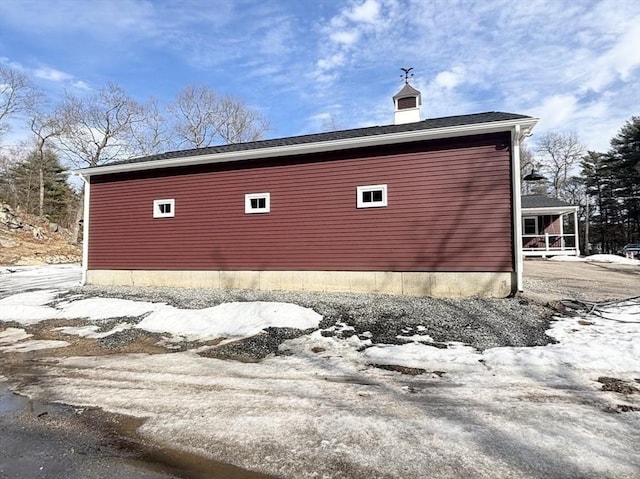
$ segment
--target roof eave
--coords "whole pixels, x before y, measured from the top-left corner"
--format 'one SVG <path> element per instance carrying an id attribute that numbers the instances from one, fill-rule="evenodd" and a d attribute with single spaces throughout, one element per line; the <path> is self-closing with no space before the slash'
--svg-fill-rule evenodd
<path id="1" fill-rule="evenodd" d="M 511 131 L 516 125 L 520 125 L 522 131 L 530 132 L 538 121 L 537 117 L 514 119 L 437 128 L 383 134 L 352 138 L 316 142 L 229 152 L 208 154 L 141 162 L 125 163 L 114 165 L 108 165 L 72 170 L 75 175 L 87 176 L 129 172 L 153 169 L 178 167 L 220 163 L 316 153 L 374 146 L 388 145 L 406 142 L 450 138 L 472 134 L 494 133 L 504 131 Z"/>
<path id="2" fill-rule="evenodd" d="M 542 207 L 533 207 L 529 208 L 521 207 L 523 215 L 527 214 L 530 215 L 540 215 L 563 214 L 567 214 L 572 213 L 578 210 L 579 206 L 570 206 Z"/>

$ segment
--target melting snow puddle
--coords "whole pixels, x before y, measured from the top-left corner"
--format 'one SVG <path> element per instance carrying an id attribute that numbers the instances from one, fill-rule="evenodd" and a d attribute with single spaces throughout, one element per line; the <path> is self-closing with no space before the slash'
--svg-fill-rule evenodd
<path id="1" fill-rule="evenodd" d="M 107 459 L 110 476 L 118 478 L 130 477 L 131 471 L 145 472 L 144 477 L 162 479 L 177 477 L 189 477 L 197 479 L 275 479 L 270 476 L 246 470 L 233 465 L 216 462 L 190 453 L 140 444 L 136 432 L 141 420 L 95 410 L 91 411 L 61 404 L 49 404 L 36 401 L 12 392 L 0 375 L 0 422 L 3 432 L 3 440 L 18 444 L 22 450 L 37 450 L 46 461 L 37 464 L 22 452 L 16 454 L 5 450 L 1 470 L 19 477 L 33 477 L 35 473 L 66 468 L 70 460 L 73 467 L 66 471 L 70 473 L 99 465 L 101 460 Z M 73 434 L 61 440 L 58 430 L 61 422 L 72 428 L 77 427 L 78 419 L 82 414 L 92 414 L 91 431 L 95 444 L 87 443 L 87 437 Z M 113 434 L 108 431 L 115 423 L 119 438 L 113 438 Z M 55 417 L 54 426 L 48 423 L 49 417 Z M 43 435 L 41 431 L 43 426 L 51 432 Z M 67 477 L 81 477 L 71 474 Z M 93 420 L 95 414 L 99 421 Z"/>

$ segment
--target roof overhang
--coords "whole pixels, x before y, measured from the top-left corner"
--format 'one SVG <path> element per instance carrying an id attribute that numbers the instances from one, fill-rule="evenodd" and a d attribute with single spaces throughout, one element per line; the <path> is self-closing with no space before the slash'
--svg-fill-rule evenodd
<path id="1" fill-rule="evenodd" d="M 578 206 L 572 206 L 567 206 L 549 207 L 527 208 L 522 207 L 522 215 L 526 216 L 558 215 L 571 214 L 578 210 Z"/>
<path id="2" fill-rule="evenodd" d="M 538 121 L 536 117 L 515 119 L 428 129 L 372 135 L 352 138 L 322 141 L 228 152 L 196 155 L 186 157 L 163 159 L 158 160 L 107 165 L 74 170 L 73 173 L 86 177 L 90 176 L 147 170 L 241 161 L 317 153 L 375 146 L 391 145 L 418 141 L 442 139 L 472 135 L 512 131 L 519 125 L 521 137 L 528 136 Z"/>

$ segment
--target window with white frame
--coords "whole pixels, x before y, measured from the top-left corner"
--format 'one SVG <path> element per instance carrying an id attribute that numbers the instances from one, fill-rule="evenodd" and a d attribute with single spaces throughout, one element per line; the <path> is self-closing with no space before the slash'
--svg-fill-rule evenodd
<path id="1" fill-rule="evenodd" d="M 523 217 L 523 234 L 528 235 L 539 235 L 538 226 L 538 217 Z"/>
<path id="2" fill-rule="evenodd" d="M 174 217 L 175 213 L 175 199 L 161 199 L 153 201 L 153 218 L 161 218 Z"/>
<path id="3" fill-rule="evenodd" d="M 380 185 L 375 185 L 357 186 L 357 208 L 383 207 L 387 207 L 387 184 L 382 184 Z"/>
<path id="4" fill-rule="evenodd" d="M 260 213 L 270 213 L 270 193 L 253 193 L 251 194 L 245 194 L 245 214 Z"/>

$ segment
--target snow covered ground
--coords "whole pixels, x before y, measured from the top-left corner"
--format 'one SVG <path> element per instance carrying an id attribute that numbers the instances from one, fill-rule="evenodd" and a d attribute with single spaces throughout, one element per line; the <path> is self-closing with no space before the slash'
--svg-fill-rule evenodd
<path id="1" fill-rule="evenodd" d="M 0 351 L 29 350 L 29 327 L 50 318 L 85 318 L 87 325 L 63 330 L 70 337 L 112 334 L 124 328 L 135 327 L 191 339 L 236 338 L 254 334 L 267 327 L 294 327 L 316 331 L 282 343 L 280 353 L 253 364 L 200 357 L 197 350 L 163 354 L 121 354 L 43 360 L 36 370 L 38 379 L 19 392 L 43 400 L 100 408 L 147 419 L 140 432 L 150 440 L 248 468 L 290 478 L 425 478 L 501 477 L 634 478 L 640 474 L 640 298 L 609 304 L 578 316 L 557 318 L 547 333 L 559 342 L 539 347 L 497 347 L 480 352 L 464 344 L 451 342 L 444 349 L 429 345 L 428 330 L 405 338 L 402 345 L 373 344 L 366 334 L 350 335 L 348 326 L 340 323 L 324 331 L 317 329 L 321 318 L 314 311 L 287 303 L 228 303 L 208 309 L 190 310 L 157 303 L 108 298 L 66 298 L 56 303 L 57 290 L 40 290 L 0 299 L 0 321 L 13 321 L 23 327 L 0 328 Z M 97 331 L 102 322 L 126 317 L 140 320 L 115 325 L 111 331 Z"/>
<path id="2" fill-rule="evenodd" d="M 572 256 L 554 256 L 549 259 L 554 261 L 576 262 L 609 263 L 640 266 L 640 260 L 633 259 L 611 254 L 594 254 L 586 257 Z"/>
<path id="3" fill-rule="evenodd" d="M 27 266 L 0 266 L 0 298 L 4 297 L 10 294 L 39 289 L 56 288 L 69 288 L 80 285 L 81 275 L 81 266 L 76 264 L 61 264 L 59 265 Z"/>

